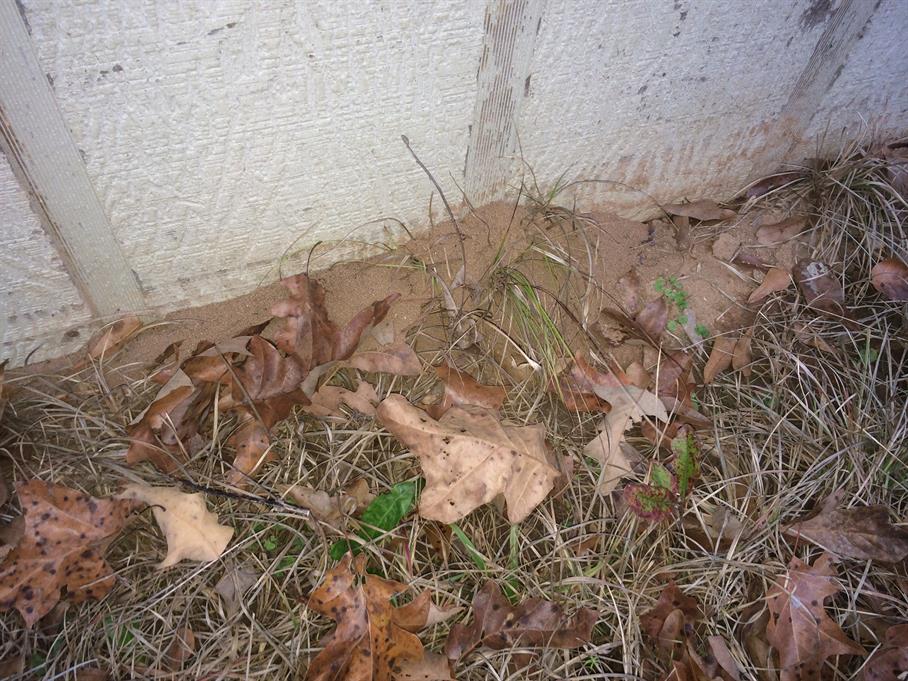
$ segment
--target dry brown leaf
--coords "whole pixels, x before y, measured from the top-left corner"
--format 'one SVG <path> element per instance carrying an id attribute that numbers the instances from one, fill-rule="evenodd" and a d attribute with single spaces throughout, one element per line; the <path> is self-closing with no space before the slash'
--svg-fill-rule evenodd
<path id="1" fill-rule="evenodd" d="M 702 199 L 696 201 L 685 203 L 668 204 L 662 207 L 668 214 L 679 216 L 683 216 L 702 221 L 724 220 L 733 218 L 737 215 L 735 211 L 721 208 L 716 202 L 708 199 Z"/>
<path id="2" fill-rule="evenodd" d="M 506 390 L 500 386 L 489 386 L 480 383 L 469 374 L 452 367 L 443 362 L 435 368 L 437 376 L 444 382 L 444 393 L 441 402 L 430 406 L 427 410 L 433 418 L 439 419 L 451 406 L 474 406 L 496 411 L 500 409 L 506 397 Z"/>
<path id="3" fill-rule="evenodd" d="M 303 274 L 282 279 L 281 284 L 290 292 L 290 298 L 273 306 L 271 311 L 274 316 L 283 319 L 282 327 L 275 334 L 275 341 L 280 349 L 296 358 L 304 372 L 329 361 L 347 359 L 353 354 L 363 333 L 370 325 L 382 322 L 391 304 L 398 298 L 400 294 L 393 294 L 361 311 L 341 330 L 329 319 L 325 305 L 325 293 L 320 283 Z"/>
<path id="4" fill-rule="evenodd" d="M 663 589 L 655 606 L 640 616 L 640 625 L 642 630 L 652 638 L 657 640 L 661 646 L 671 648 L 673 644 L 679 642 L 677 638 L 681 633 L 685 621 L 693 621 L 703 618 L 697 599 L 684 595 L 674 581 L 670 581 Z M 676 611 L 680 612 L 680 618 L 672 615 Z"/>
<path id="5" fill-rule="evenodd" d="M 751 363 L 752 361 L 752 333 L 749 329 L 746 333 L 739 338 L 735 345 L 732 356 L 732 367 L 735 371 L 739 371 L 744 378 L 749 377 L 752 371 Z"/>
<path id="6" fill-rule="evenodd" d="M 824 661 L 829 657 L 839 655 L 866 655 L 865 650 L 860 645 L 848 638 L 839 626 L 826 613 L 824 601 L 841 590 L 829 554 L 822 554 L 811 567 L 796 557 L 792 558 L 787 572 L 779 576 L 768 592 L 766 598 L 770 616 L 766 629 L 767 639 L 779 655 L 782 681 L 819 681 Z"/>
<path id="7" fill-rule="evenodd" d="M 799 342 L 827 353 L 834 353 L 835 349 L 826 341 L 816 333 L 811 331 L 808 325 L 801 322 L 795 322 L 792 327 L 796 338 Z"/>
<path id="8" fill-rule="evenodd" d="M 368 372 L 379 372 L 405 376 L 419 376 L 422 370 L 419 359 L 412 347 L 402 341 L 384 346 L 374 351 L 358 352 L 352 355 L 347 362 L 347 366 Z"/>
<path id="9" fill-rule="evenodd" d="M 756 233 L 756 237 L 759 243 L 766 246 L 775 245 L 789 240 L 799 235 L 807 226 L 807 219 L 803 216 L 792 216 L 774 224 L 764 225 L 759 228 Z"/>
<path id="10" fill-rule="evenodd" d="M 871 271 L 871 282 L 874 288 L 891 301 L 908 302 L 908 265 L 895 258 L 889 258 L 881 261 L 875 265 Z"/>
<path id="11" fill-rule="evenodd" d="M 731 681 L 740 681 L 740 670 L 737 663 L 731 653 L 725 640 L 720 636 L 709 636 L 707 640 L 709 645 L 711 654 L 716 663 L 728 676 Z"/>
<path id="12" fill-rule="evenodd" d="M 142 328 L 142 323 L 135 315 L 128 315 L 104 327 L 87 344 L 87 355 L 89 359 L 96 360 L 113 354 Z"/>
<path id="13" fill-rule="evenodd" d="M 768 176 L 750 185 L 745 194 L 748 199 L 762 196 L 776 189 L 798 180 L 804 177 L 803 173 L 797 172 L 783 172 Z"/>
<path id="14" fill-rule="evenodd" d="M 406 590 L 406 585 L 364 573 L 364 558 L 360 555 L 353 566 L 349 553 L 333 568 L 329 570 L 320 586 L 315 589 L 309 598 L 308 607 L 336 622 L 336 628 L 319 642 L 324 649 L 311 661 L 305 679 L 309 681 L 392 681 L 392 669 L 402 667 L 405 661 L 422 659 L 424 649 L 418 638 L 398 623 L 399 611 L 406 608 L 394 608 L 389 601 L 393 596 Z"/>
<path id="15" fill-rule="evenodd" d="M 633 383 L 625 372 L 616 363 L 609 367 L 608 372 L 600 372 L 586 361 L 580 352 L 575 355 L 573 364 L 569 372 L 560 376 L 558 382 L 557 391 L 567 409 L 580 412 L 587 411 L 599 411 L 606 414 L 611 410 L 611 405 L 595 393 L 595 388 L 603 389 L 619 387 Z"/>
<path id="16" fill-rule="evenodd" d="M 762 282 L 750 295 L 747 302 L 750 304 L 760 302 L 772 294 L 778 292 L 788 289 L 792 282 L 791 276 L 787 270 L 774 267 L 767 271 Z"/>
<path id="17" fill-rule="evenodd" d="M 357 391 L 351 391 L 337 386 L 323 385 L 311 398 L 311 404 L 304 406 L 303 411 L 318 417 L 341 416 L 340 408 L 343 403 L 355 411 L 368 416 L 375 417 L 375 406 L 380 401 L 372 385 L 363 381 L 358 384 Z"/>
<path id="18" fill-rule="evenodd" d="M 825 263 L 803 259 L 797 262 L 791 274 L 809 307 L 838 316 L 844 316 L 846 313 L 844 305 L 844 291 L 840 282 Z"/>
<path id="19" fill-rule="evenodd" d="M 360 512 L 366 509 L 374 499 L 376 495 L 371 493 L 368 481 L 364 478 L 360 478 L 344 487 L 343 494 L 353 499 L 356 504 L 355 512 Z"/>
<path id="20" fill-rule="evenodd" d="M 108 544 L 123 527 L 133 504 L 113 499 L 98 499 L 63 486 L 33 480 L 16 485 L 16 491 L 25 516 L 23 535 L 0 566 L 0 609 L 16 608 L 22 615 L 28 628 L 52 610 L 61 597 L 61 590 L 65 589 L 67 598 L 75 602 L 105 596 L 114 585 L 113 572 L 102 556 Z"/>
<path id="21" fill-rule="evenodd" d="M 600 494 L 607 495 L 616 488 L 619 480 L 629 474 L 633 463 L 630 459 L 633 455 L 633 449 L 629 453 L 622 447 L 626 430 L 646 416 L 654 417 L 663 421 L 668 421 L 668 414 L 662 401 L 653 393 L 633 386 L 625 386 L 617 388 L 595 388 L 595 393 L 612 406 L 611 410 L 603 419 L 600 425 L 601 432 L 584 447 L 585 454 L 599 461 L 602 465 L 598 490 Z"/>
<path id="22" fill-rule="evenodd" d="M 342 493 L 338 495 L 333 496 L 324 491 L 301 485 L 292 485 L 286 491 L 287 495 L 297 504 L 309 510 L 313 518 L 340 531 L 344 524 L 344 520 L 350 516 L 356 511 L 357 503 L 355 499 Z"/>
<path id="23" fill-rule="evenodd" d="M 11 678 L 23 673 L 25 669 L 26 659 L 24 655 L 18 654 L 14 654 L 0 659 L 0 678 L 6 679 Z"/>
<path id="24" fill-rule="evenodd" d="M 426 487 L 420 497 L 419 512 L 422 517 L 443 522 L 456 522 L 480 506 L 489 502 L 502 493 L 506 501 L 508 518 L 511 523 L 521 522 L 551 492 L 559 472 L 548 463 L 544 427 L 540 425 L 526 426 L 505 426 L 489 414 L 453 406 L 438 422 L 399 395 L 391 395 L 378 406 L 378 415 L 385 427 L 418 457 L 426 479 Z"/>
<path id="25" fill-rule="evenodd" d="M 127 464 L 133 465 L 149 459 L 162 472 L 172 472 L 185 458 L 181 444 L 197 432 L 199 412 L 203 406 L 199 391 L 184 372 L 177 370 L 160 390 L 152 404 L 136 418 L 129 428 L 130 445 L 126 457 Z"/>
<path id="26" fill-rule="evenodd" d="M 646 304 L 639 314 L 635 317 L 634 321 L 639 329 L 652 340 L 656 340 L 660 338 L 666 327 L 668 320 L 668 307 L 663 296 L 656 299 Z"/>
<path id="27" fill-rule="evenodd" d="M 813 517 L 792 524 L 786 530 L 786 534 L 806 539 L 842 557 L 858 560 L 873 560 L 896 563 L 908 558 L 908 529 L 892 525 L 886 506 L 857 507 L 846 509 L 835 508 L 841 501 L 840 495 L 831 495 L 824 502 L 819 513 Z"/>
<path id="28" fill-rule="evenodd" d="M 173 640 L 165 653 L 164 660 L 164 666 L 168 671 L 175 672 L 181 671 L 186 661 L 195 653 L 196 645 L 196 641 L 194 633 L 190 627 L 184 626 L 177 630 Z"/>
<path id="29" fill-rule="evenodd" d="M 500 588 L 494 581 L 488 581 L 475 595 L 472 603 L 473 619 L 469 624 L 457 624 L 452 627 L 445 646 L 445 653 L 452 662 L 458 661 L 480 646 L 498 650 L 514 647 L 577 648 L 589 643 L 593 627 L 598 617 L 598 612 L 583 607 L 574 616 L 569 618 L 562 607 L 552 602 L 536 598 L 526 599 L 516 606 L 512 606 L 502 593 Z"/>
<path id="30" fill-rule="evenodd" d="M 143 502 L 152 507 L 155 519 L 166 537 L 168 548 L 167 555 L 157 568 L 162 569 L 172 566 L 184 559 L 196 561 L 214 561 L 224 552 L 233 534 L 233 528 L 220 525 L 216 514 L 207 511 L 203 494 L 186 494 L 175 488 L 130 484 L 117 498 Z"/>
<path id="31" fill-rule="evenodd" d="M 393 681 L 455 681 L 450 669 L 450 663 L 444 655 L 424 650 L 423 656 L 418 659 L 407 659 L 400 662 L 398 670 L 393 673 Z"/>
<path id="32" fill-rule="evenodd" d="M 908 623 L 889 627 L 886 632 L 884 640 L 879 648 L 871 655 L 863 669 L 862 681 L 904 681 L 905 675 L 908 670 Z"/>
<path id="33" fill-rule="evenodd" d="M 240 602 L 245 592 L 255 585 L 261 575 L 259 571 L 248 565 L 231 565 L 226 568 L 224 573 L 215 586 L 215 591 L 223 598 L 225 613 L 231 618 L 240 608 Z"/>
<path id="34" fill-rule="evenodd" d="M 737 343 L 737 338 L 726 336 L 720 336 L 715 339 L 710 355 L 703 370 L 703 381 L 705 385 L 711 384 L 717 375 L 727 370 L 732 364 L 734 349 Z"/>

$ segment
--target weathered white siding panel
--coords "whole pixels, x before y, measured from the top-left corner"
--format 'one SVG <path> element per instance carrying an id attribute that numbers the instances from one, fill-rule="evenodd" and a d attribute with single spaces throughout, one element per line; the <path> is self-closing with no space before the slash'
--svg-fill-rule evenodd
<path id="1" fill-rule="evenodd" d="M 12 365 L 21 365 L 32 351 L 31 360 L 36 361 L 73 351 L 86 340 L 84 334 L 66 337 L 67 330 L 75 333 L 90 320 L 90 314 L 56 254 L 39 220 L 30 207 L 28 198 L 19 185 L 4 154 L 0 152 L 0 226 L 3 238 L 0 255 L 0 360 L 9 359 Z"/>
<path id="2" fill-rule="evenodd" d="M 39 58 L 53 82 L 62 111 L 79 146 L 116 235 L 140 280 L 148 304 L 170 308 L 222 299 L 251 289 L 271 272 L 284 251 L 293 244 L 303 252 L 290 266 L 300 269 L 308 248 L 317 241 L 344 239 L 385 240 L 379 226 L 354 230 L 364 222 L 390 214 L 408 221 L 424 221 L 430 186 L 399 140 L 404 133 L 452 196 L 458 195 L 450 174 L 462 172 L 474 99 L 476 65 L 482 38 L 482 5 L 477 3 L 425 2 L 217 2 L 105 1 L 89 5 L 75 0 L 29 0 L 23 3 Z"/>
<path id="3" fill-rule="evenodd" d="M 670 2 L 631 1 L 587 2 L 552 0 L 547 5 L 536 41 L 527 96 L 518 119 L 524 157 L 540 177 L 552 182 L 558 177 L 614 180 L 647 192 L 664 201 L 714 192 L 726 194 L 746 179 L 773 131 L 772 120 L 780 112 L 812 51 L 826 19 L 825 14 L 811 15 L 811 0 L 778 3 Z M 619 207 L 638 207 L 645 198 L 640 194 L 599 184 L 586 186 L 582 193 L 591 199 L 615 201 Z"/>
<path id="4" fill-rule="evenodd" d="M 908 133 L 908 56 L 906 52 L 906 37 L 908 33 L 908 3 L 904 0 L 883 0 L 875 11 L 868 25 L 851 52 L 838 77 L 815 113 L 800 152 L 815 156 L 817 139 L 823 141 L 827 152 L 836 150 L 843 139 L 859 137 L 874 141 L 885 140 L 891 136 Z"/>

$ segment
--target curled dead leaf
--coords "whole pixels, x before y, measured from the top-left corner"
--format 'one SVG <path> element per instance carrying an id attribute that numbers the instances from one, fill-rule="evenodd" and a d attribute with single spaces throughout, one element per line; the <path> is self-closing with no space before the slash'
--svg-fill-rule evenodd
<path id="1" fill-rule="evenodd" d="M 892 525 L 887 507 L 881 506 L 857 507 L 846 509 L 836 508 L 840 500 L 839 495 L 833 495 L 825 500 L 818 514 L 810 518 L 792 524 L 786 530 L 786 534 L 806 539 L 842 557 L 860 560 L 874 560 L 896 563 L 908 558 L 908 529 Z"/>
<path id="2" fill-rule="evenodd" d="M 822 262 L 803 259 L 796 264 L 792 272 L 792 276 L 799 288 L 808 306 L 818 310 L 838 316 L 844 316 L 846 312 L 844 306 L 844 291 L 840 282 L 826 264 Z"/>
<path id="3" fill-rule="evenodd" d="M 664 297 L 660 297 L 646 304 L 638 315 L 634 319 L 635 324 L 647 337 L 655 341 L 659 339 L 665 330 L 668 320 L 668 307 Z"/>
<path id="4" fill-rule="evenodd" d="M 421 372 L 422 368 L 418 357 L 411 346 L 401 341 L 397 343 L 390 344 L 373 351 L 356 352 L 347 361 L 348 366 L 367 372 L 379 372 L 405 376 L 418 376 Z"/>
<path id="5" fill-rule="evenodd" d="M 874 266 L 871 272 L 871 282 L 874 288 L 892 301 L 908 302 L 908 265 L 895 258 L 889 258 L 881 261 Z"/>
<path id="6" fill-rule="evenodd" d="M 442 400 L 439 404 L 433 405 L 428 409 L 433 418 L 439 418 L 452 406 L 474 406 L 496 411 L 500 409 L 506 397 L 506 389 L 500 386 L 492 386 L 481 384 L 469 374 L 452 367 L 443 362 L 435 368 L 437 376 L 444 382 L 444 394 Z"/>
<path id="7" fill-rule="evenodd" d="M 728 220 L 734 217 L 738 214 L 732 210 L 721 208 L 715 201 L 708 199 L 701 199 L 687 203 L 682 203 L 668 204 L 662 207 L 668 214 L 679 216 L 683 216 L 702 221 Z"/>
<path id="8" fill-rule="evenodd" d="M 727 370 L 732 364 L 734 350 L 738 339 L 730 336 L 719 336 L 715 340 L 709 357 L 703 371 L 703 381 L 705 385 L 711 384 L 717 375 Z"/>
<path id="9" fill-rule="evenodd" d="M 750 295 L 747 302 L 751 304 L 762 301 L 770 295 L 774 293 L 786 290 L 791 285 L 792 281 L 791 276 L 787 270 L 780 268 L 772 268 L 766 272 L 763 280 L 758 287 Z"/>
<path id="10" fill-rule="evenodd" d="M 549 601 L 535 598 L 526 599 L 516 606 L 511 605 L 495 582 L 489 581 L 475 594 L 472 605 L 473 619 L 469 624 L 457 624 L 452 627 L 445 646 L 445 653 L 451 661 L 456 662 L 481 646 L 497 650 L 517 646 L 524 646 L 555 648 L 577 648 L 589 642 L 598 613 L 592 609 L 582 608 L 570 619 L 562 607 Z"/>
<path id="11" fill-rule="evenodd" d="M 807 228 L 807 219 L 803 216 L 792 216 L 774 224 L 770 224 L 759 227 L 756 233 L 756 238 L 760 244 L 769 246 L 781 243 L 789 240 L 797 236 Z"/>
<path id="12" fill-rule="evenodd" d="M 905 674 L 908 669 L 908 624 L 901 624 L 889 627 L 879 648 L 871 655 L 863 669 L 863 681 L 903 681 Z"/>

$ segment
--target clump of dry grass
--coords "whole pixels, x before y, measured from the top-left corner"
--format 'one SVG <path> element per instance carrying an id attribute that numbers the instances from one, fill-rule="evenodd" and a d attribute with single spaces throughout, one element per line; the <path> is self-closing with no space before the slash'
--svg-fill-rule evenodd
<path id="1" fill-rule="evenodd" d="M 493 506 L 481 508 L 458 524 L 472 547 L 453 536 L 440 552 L 432 541 L 443 529 L 412 514 L 391 535 L 363 546 L 371 567 L 394 579 L 431 591 L 439 604 L 468 606 L 483 582 L 494 579 L 520 597 L 540 597 L 601 612 L 592 643 L 585 650 L 542 650 L 530 670 L 514 672 L 508 666 L 514 651 L 483 652 L 468 659 L 458 671 L 458 679 L 656 678 L 660 668 L 640 630 L 639 616 L 651 607 L 670 578 L 701 602 L 706 616 L 699 633 L 724 637 L 746 678 L 758 678 L 765 663 L 746 642 L 765 614 L 763 594 L 793 554 L 812 559 L 820 550 L 782 535 L 782 528 L 834 490 L 843 489 L 853 502 L 886 504 L 899 518 L 908 515 L 908 361 L 903 308 L 880 299 L 867 285 L 869 269 L 882 249 L 905 256 L 904 200 L 890 192 L 880 163 L 851 154 L 752 204 L 806 201 L 815 216 L 815 252 L 840 272 L 860 330 L 852 331 L 805 308 L 794 291 L 765 303 L 753 323 L 753 375 L 726 374 L 697 396 L 715 425 L 705 439 L 701 478 L 675 522 L 649 526 L 596 493 L 599 465 L 583 456 L 582 448 L 596 431 L 597 417 L 567 413 L 545 386 L 566 355 L 579 344 L 601 297 L 586 265 L 599 247 L 580 217 L 540 199 L 534 230 L 522 250 L 497 254 L 456 316 L 474 320 L 480 341 L 465 350 L 458 346 L 461 330 L 444 300 L 409 336 L 428 366 L 445 356 L 478 377 L 510 387 L 504 417 L 518 423 L 544 422 L 556 452 L 573 455 L 575 470 L 569 488 L 544 502 L 524 523 L 512 527 Z M 106 599 L 62 609 L 32 631 L 25 631 L 16 612 L 0 614 L 0 658 L 22 654 L 36 678 L 68 678 L 81 667 L 100 667 L 116 678 L 166 678 L 165 653 L 181 627 L 190 626 L 198 644 L 179 676 L 199 678 L 295 678 L 331 624 L 307 611 L 304 600 L 329 566 L 328 549 L 335 538 L 288 508 L 209 492 L 208 506 L 236 531 L 224 558 L 208 565 L 183 564 L 161 573 L 154 567 L 164 553 L 163 540 L 147 512 L 114 543 L 108 555 L 119 583 Z M 6 411 L 2 452 L 16 480 L 42 477 L 104 496 L 129 481 L 177 484 L 150 468 L 125 466 L 125 423 L 151 400 L 155 387 L 143 381 L 108 389 L 101 372 L 90 368 L 75 376 L 32 379 Z M 298 415 L 283 425 L 274 439 L 279 461 L 266 469 L 251 492 L 267 497 L 285 485 L 299 483 L 334 493 L 360 477 L 377 493 L 420 474 L 412 458 L 375 421 L 351 414 L 349 419 L 315 419 Z M 884 622 L 908 618 L 905 568 L 843 561 L 837 568 L 846 589 L 830 608 L 848 634 L 872 649 Z M 179 476 L 223 492 L 229 457 L 220 451 L 233 423 L 214 417 L 206 445 L 191 458 Z M 261 575 L 231 616 L 213 589 L 223 573 L 240 565 Z M 411 381 L 373 376 L 379 396 L 398 391 L 416 402 L 434 386 L 430 371 Z M 515 357 L 545 369 L 521 380 L 506 361 Z M 450 625 L 444 623 L 422 636 L 427 648 L 440 649 Z M 649 458 L 659 457 L 646 440 L 631 433 L 630 441 Z M 805 343 L 811 336 L 827 342 L 831 353 Z M 2 521 L 10 521 L 15 511 L 7 505 Z M 853 670 L 861 663 L 857 658 L 841 668 Z"/>

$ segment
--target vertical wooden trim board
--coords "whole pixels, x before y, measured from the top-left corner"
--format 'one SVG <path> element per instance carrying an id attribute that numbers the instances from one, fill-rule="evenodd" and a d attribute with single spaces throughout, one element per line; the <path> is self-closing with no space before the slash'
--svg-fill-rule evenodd
<path id="1" fill-rule="evenodd" d="M 145 306 L 139 285 L 114 236 L 81 157 L 58 107 L 52 90 L 35 56 L 28 31 L 13 0 L 0 0 L 0 134 L 9 158 L 33 201 L 76 286 L 97 315 L 110 316 L 129 311 L 139 311 Z"/>

